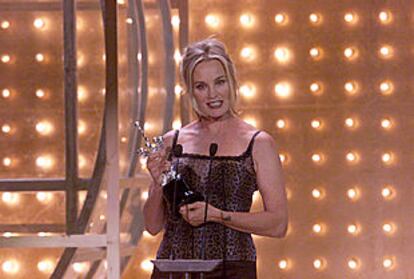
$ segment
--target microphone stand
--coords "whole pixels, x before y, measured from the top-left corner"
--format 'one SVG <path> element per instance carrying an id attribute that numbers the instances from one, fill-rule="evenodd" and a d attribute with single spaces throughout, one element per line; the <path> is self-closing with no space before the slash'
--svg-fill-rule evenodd
<path id="1" fill-rule="evenodd" d="M 206 240 L 206 233 L 208 209 L 209 197 L 209 192 L 208 190 L 210 186 L 211 180 L 211 176 L 212 164 L 214 157 L 217 152 L 219 146 L 215 143 L 211 143 L 209 149 L 209 166 L 208 171 L 207 184 L 205 192 L 205 199 L 204 220 L 204 225 L 202 231 L 202 244 L 200 248 L 200 255 L 202 260 L 206 260 L 205 250 Z M 204 279 L 204 274 L 202 271 L 200 274 L 200 279 Z"/>

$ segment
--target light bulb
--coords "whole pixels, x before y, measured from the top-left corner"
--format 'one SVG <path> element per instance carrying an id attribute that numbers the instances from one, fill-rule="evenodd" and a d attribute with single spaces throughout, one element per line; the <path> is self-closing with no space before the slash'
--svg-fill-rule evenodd
<path id="1" fill-rule="evenodd" d="M 35 93 L 36 97 L 41 98 L 43 98 L 45 95 L 45 91 L 41 89 L 37 89 Z"/>
<path id="2" fill-rule="evenodd" d="M 344 88 L 347 93 L 347 94 L 351 95 L 355 95 L 358 91 L 359 87 L 357 82 L 355 81 L 350 81 L 345 83 Z"/>
<path id="3" fill-rule="evenodd" d="M 360 230 L 360 228 L 358 224 L 351 224 L 347 226 L 347 230 L 349 234 L 354 235 L 354 236 L 358 234 Z"/>
<path id="4" fill-rule="evenodd" d="M 353 47 L 349 47 L 344 50 L 344 54 L 345 58 L 347 58 L 349 60 L 353 60 L 357 58 L 358 57 L 358 53 L 359 53 L 357 48 Z"/>
<path id="5" fill-rule="evenodd" d="M 389 185 L 386 185 L 381 191 L 381 193 L 382 197 L 386 200 L 390 200 L 390 199 L 394 198 L 395 195 L 395 191 L 393 187 Z"/>
<path id="6" fill-rule="evenodd" d="M 254 97 L 256 93 L 256 87 L 251 83 L 246 83 L 242 85 L 241 85 L 239 89 L 240 94 L 244 97 L 249 99 Z"/>
<path id="7" fill-rule="evenodd" d="M 2 265 L 2 269 L 5 273 L 12 274 L 17 274 L 19 272 L 20 266 L 18 261 L 16 260 L 5 260 Z"/>
<path id="8" fill-rule="evenodd" d="M 146 260 L 143 260 L 140 264 L 141 269 L 147 272 L 151 272 L 153 268 L 153 263 L 148 259 L 144 259 Z"/>
<path id="9" fill-rule="evenodd" d="M 313 261 L 313 266 L 316 270 L 320 270 L 324 269 L 325 265 L 325 260 L 322 258 L 318 258 Z"/>
<path id="10" fill-rule="evenodd" d="M 394 156 L 393 153 L 389 152 L 387 152 L 382 155 L 382 162 L 387 165 L 388 165 L 392 164 L 394 160 Z"/>
<path id="11" fill-rule="evenodd" d="M 287 14 L 283 13 L 279 13 L 275 15 L 274 19 L 276 23 L 276 24 L 281 25 L 286 25 L 288 22 L 288 18 Z"/>
<path id="12" fill-rule="evenodd" d="M 384 268 L 389 270 L 393 268 L 395 264 L 395 262 L 394 257 L 385 257 L 383 260 L 383 266 Z"/>
<path id="13" fill-rule="evenodd" d="M 45 27 L 45 21 L 41 18 L 36 18 L 33 23 L 34 27 L 38 29 L 41 29 Z"/>
<path id="14" fill-rule="evenodd" d="M 392 128 L 393 124 L 391 119 L 389 118 L 383 118 L 381 121 L 381 127 L 386 130 L 390 130 Z"/>
<path id="15" fill-rule="evenodd" d="M 291 85 L 287 82 L 280 82 L 275 85 L 274 89 L 276 96 L 282 99 L 284 99 L 289 98 L 292 94 L 292 90 Z"/>
<path id="16" fill-rule="evenodd" d="M 173 129 L 176 130 L 180 129 L 182 125 L 181 121 L 178 119 L 177 119 L 173 121 L 172 126 Z"/>
<path id="17" fill-rule="evenodd" d="M 384 233 L 390 235 L 394 233 L 396 229 L 396 225 L 395 224 L 391 222 L 387 222 L 382 225 L 382 229 Z"/>
<path id="18" fill-rule="evenodd" d="M 276 127 L 279 129 L 283 129 L 287 127 L 287 123 L 286 120 L 282 119 L 278 119 L 276 122 Z"/>
<path id="19" fill-rule="evenodd" d="M 53 157 L 45 155 L 47 156 L 38 156 L 36 159 L 36 166 L 38 167 L 46 170 L 52 168 L 52 167 L 54 163 L 52 158 Z"/>
<path id="20" fill-rule="evenodd" d="M 1 61 L 6 64 L 7 62 L 8 64 L 11 60 L 11 56 L 7 54 L 5 54 L 1 56 Z"/>
<path id="21" fill-rule="evenodd" d="M 180 21 L 180 17 L 177 15 L 173 15 L 171 19 L 171 23 L 174 28 L 177 29 L 179 28 Z"/>
<path id="22" fill-rule="evenodd" d="M 52 124 L 50 122 L 46 121 L 41 121 L 36 124 L 36 128 L 35 126 L 37 132 L 42 135 L 47 135 L 51 134 L 54 128 Z"/>
<path id="23" fill-rule="evenodd" d="M 2 195 L 2 201 L 7 204 L 10 205 L 17 205 L 19 203 L 20 197 L 18 193 L 10 192 L 3 192 Z"/>
<path id="24" fill-rule="evenodd" d="M 358 269 L 360 264 L 358 259 L 354 258 L 352 258 L 348 260 L 348 267 L 353 270 L 354 270 Z"/>
<path id="25" fill-rule="evenodd" d="M 355 118 L 349 117 L 347 118 L 346 118 L 344 122 L 346 127 L 351 129 L 352 128 L 356 128 L 357 126 L 357 122 Z"/>
<path id="26" fill-rule="evenodd" d="M 321 82 L 314 82 L 310 84 L 309 88 L 311 92 L 315 95 L 320 95 L 323 91 L 323 87 Z"/>
<path id="27" fill-rule="evenodd" d="M 317 60 L 321 59 L 322 57 L 322 53 L 323 53 L 321 48 L 316 47 L 309 49 L 309 53 L 312 59 Z"/>
<path id="28" fill-rule="evenodd" d="M 288 267 L 288 261 L 289 260 L 283 259 L 279 261 L 278 264 L 279 268 L 283 270 L 286 270 Z"/>
<path id="29" fill-rule="evenodd" d="M 45 204 L 50 202 L 53 198 L 53 194 L 50 192 L 37 192 L 36 195 L 36 199 L 40 202 Z"/>
<path id="30" fill-rule="evenodd" d="M 218 16 L 213 14 L 210 14 L 205 17 L 205 23 L 206 23 L 208 27 L 215 28 L 219 27 L 220 23 L 220 20 Z"/>
<path id="31" fill-rule="evenodd" d="M 393 93 L 393 91 L 394 87 L 392 82 L 387 80 L 380 83 L 380 90 L 383 95 L 389 95 Z"/>
<path id="32" fill-rule="evenodd" d="M 392 57 L 394 52 L 393 48 L 392 47 L 388 45 L 386 45 L 382 46 L 379 50 L 379 55 L 381 58 L 388 59 Z"/>
<path id="33" fill-rule="evenodd" d="M 2 97 L 5 98 L 9 98 L 11 95 L 11 91 L 8 89 L 6 88 L 2 90 Z"/>
<path id="34" fill-rule="evenodd" d="M 242 26 L 246 28 L 250 28 L 254 25 L 255 19 L 253 15 L 249 14 L 242 14 L 239 19 Z"/>
<path id="35" fill-rule="evenodd" d="M 391 12 L 389 11 L 382 11 L 378 14 L 378 18 L 380 22 L 380 23 L 384 24 L 388 24 L 392 22 L 393 18 L 393 16 Z"/>
<path id="36" fill-rule="evenodd" d="M 350 200 L 354 201 L 358 200 L 360 196 L 360 192 L 359 188 L 355 187 L 351 188 L 347 190 L 347 195 Z"/>
<path id="37" fill-rule="evenodd" d="M 313 162 L 318 164 L 323 162 L 323 155 L 319 153 L 315 153 L 314 155 L 313 153 L 311 157 Z"/>
<path id="38" fill-rule="evenodd" d="M 246 61 L 253 61 L 255 58 L 256 54 L 255 50 L 251 47 L 244 47 L 240 52 L 240 57 Z"/>
<path id="39" fill-rule="evenodd" d="M 38 270 L 44 273 L 51 273 L 53 270 L 55 265 L 53 261 L 48 259 L 44 260 L 43 260 L 39 262 L 38 262 L 37 266 Z"/>
<path id="40" fill-rule="evenodd" d="M 35 60 L 38 62 L 44 62 L 45 58 L 45 56 L 41 53 L 39 53 L 35 55 Z"/>
<path id="41" fill-rule="evenodd" d="M 358 20 L 358 18 L 357 14 L 352 12 L 349 12 L 345 14 L 344 17 L 345 22 L 352 25 L 356 24 Z"/>
<path id="42" fill-rule="evenodd" d="M 8 124 L 3 124 L 1 129 L 3 133 L 8 134 L 10 133 L 12 129 L 10 125 Z"/>
<path id="43" fill-rule="evenodd" d="M 11 166 L 13 162 L 11 158 L 10 157 L 6 157 L 4 158 L 3 159 L 3 164 L 5 167 L 9 167 Z"/>
<path id="44" fill-rule="evenodd" d="M 309 15 L 309 19 L 312 24 L 316 25 L 321 23 L 322 21 L 322 16 L 318 13 L 312 13 Z"/>
<path id="45" fill-rule="evenodd" d="M 324 198 L 325 196 L 325 191 L 321 188 L 316 188 L 312 190 L 312 197 L 318 200 L 320 200 Z"/>
<path id="46" fill-rule="evenodd" d="M 73 263 L 72 266 L 73 270 L 77 273 L 85 273 L 89 268 L 89 263 L 85 262 L 75 262 L 77 263 Z"/>
<path id="47" fill-rule="evenodd" d="M 10 22 L 6 20 L 4 20 L 0 23 L 2 24 L 0 25 L 3 30 L 4 28 L 4 30 L 9 28 L 10 26 Z"/>
<path id="48" fill-rule="evenodd" d="M 288 48 L 284 47 L 277 47 L 274 52 L 274 56 L 277 61 L 282 64 L 285 64 L 291 60 L 291 52 Z"/>
<path id="49" fill-rule="evenodd" d="M 315 119 L 311 121 L 311 127 L 317 130 L 320 130 L 322 127 L 323 122 L 319 119 Z"/>

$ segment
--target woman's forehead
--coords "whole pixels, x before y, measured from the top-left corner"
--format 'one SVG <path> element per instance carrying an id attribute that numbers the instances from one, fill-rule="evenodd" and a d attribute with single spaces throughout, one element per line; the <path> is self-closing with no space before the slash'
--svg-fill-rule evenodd
<path id="1" fill-rule="evenodd" d="M 214 59 L 215 60 L 208 60 L 200 62 L 195 68 L 193 73 L 193 77 L 194 81 L 197 81 L 198 79 L 202 79 L 208 76 L 209 77 L 217 77 L 225 75 L 225 71 L 222 64 L 218 60 Z"/>

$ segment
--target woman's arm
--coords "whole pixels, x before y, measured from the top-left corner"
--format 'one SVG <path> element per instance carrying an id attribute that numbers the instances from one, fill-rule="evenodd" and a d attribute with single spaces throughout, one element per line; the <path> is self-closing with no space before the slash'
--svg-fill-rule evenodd
<path id="1" fill-rule="evenodd" d="M 208 221 L 218 222 L 236 230 L 265 236 L 276 237 L 284 237 L 286 233 L 288 220 L 286 195 L 280 160 L 276 152 L 276 146 L 274 141 L 270 135 L 263 132 L 256 137 L 256 139 L 253 150 L 258 187 L 264 203 L 264 211 L 252 213 L 224 211 L 209 205 L 208 212 Z M 181 208 L 181 212 L 184 218 L 191 224 L 196 226 L 203 223 L 203 217 L 205 202 L 198 202 Z"/>
<path id="2" fill-rule="evenodd" d="M 154 153 L 149 155 L 147 162 L 147 167 L 150 172 L 152 179 L 149 189 L 148 199 L 146 201 L 143 208 L 144 222 L 145 229 L 152 235 L 156 235 L 162 230 L 166 220 L 165 211 L 165 206 L 160 179 L 163 172 L 169 169 L 170 164 L 167 160 L 167 158 L 174 135 L 174 131 L 171 131 L 163 136 L 165 148 L 159 152 Z"/>

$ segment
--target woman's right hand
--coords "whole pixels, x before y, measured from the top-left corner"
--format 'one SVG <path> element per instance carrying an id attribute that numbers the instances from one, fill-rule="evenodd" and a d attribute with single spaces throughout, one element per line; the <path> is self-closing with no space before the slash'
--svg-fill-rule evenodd
<path id="1" fill-rule="evenodd" d="M 167 160 L 171 148 L 167 147 L 165 147 L 160 150 L 149 155 L 147 161 L 147 167 L 155 184 L 158 186 L 162 185 L 161 184 L 161 179 L 162 173 L 168 171 L 170 168 L 171 164 L 172 163 Z"/>

